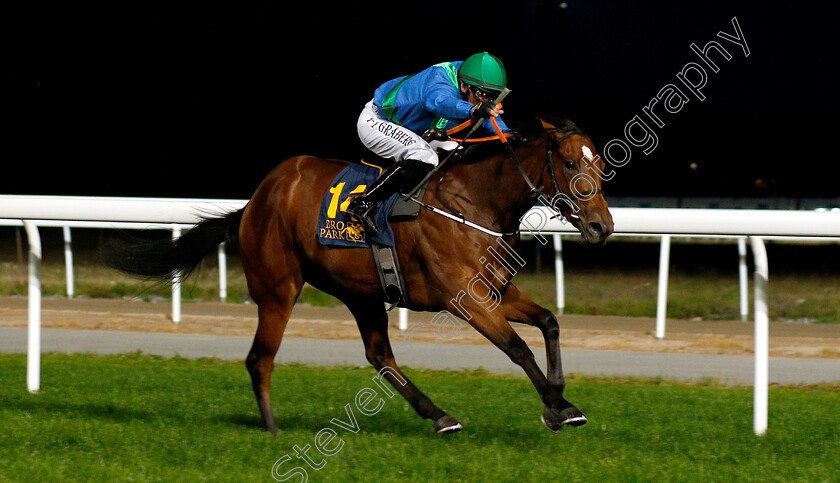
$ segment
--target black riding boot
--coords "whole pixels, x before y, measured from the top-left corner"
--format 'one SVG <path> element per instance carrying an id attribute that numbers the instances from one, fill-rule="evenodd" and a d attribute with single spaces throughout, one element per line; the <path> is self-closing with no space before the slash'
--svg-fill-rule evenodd
<path id="1" fill-rule="evenodd" d="M 347 208 L 347 212 L 362 222 L 369 237 L 378 235 L 379 231 L 376 226 L 375 217 L 379 206 L 392 195 L 402 189 L 410 189 L 417 183 L 432 169 L 433 165 L 410 159 L 406 159 L 395 164 L 384 171 L 366 190 L 362 195 L 352 198 Z"/>

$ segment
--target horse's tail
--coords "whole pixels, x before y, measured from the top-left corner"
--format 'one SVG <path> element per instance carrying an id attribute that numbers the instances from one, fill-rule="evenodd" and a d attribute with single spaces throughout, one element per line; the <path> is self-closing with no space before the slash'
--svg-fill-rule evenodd
<path id="1" fill-rule="evenodd" d="M 175 240 L 170 238 L 155 240 L 124 237 L 110 240 L 101 251 L 100 255 L 106 265 L 121 272 L 154 280 L 170 281 L 176 274 L 184 280 L 197 268 L 206 255 L 216 250 L 221 242 L 238 243 L 239 228 L 245 208 L 217 217 L 205 218 L 194 227 Z"/>

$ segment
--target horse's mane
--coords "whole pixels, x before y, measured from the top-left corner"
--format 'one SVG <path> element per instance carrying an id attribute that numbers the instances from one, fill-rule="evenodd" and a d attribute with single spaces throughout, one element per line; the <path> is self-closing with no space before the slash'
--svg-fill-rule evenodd
<path id="1" fill-rule="evenodd" d="M 488 159 L 497 155 L 507 153 L 508 149 L 498 140 L 473 143 L 465 143 L 465 148 L 461 154 L 456 154 L 459 158 L 456 164 L 470 164 Z M 509 139 L 509 142 L 515 147 L 522 144 L 521 140 L 518 137 Z"/>
<path id="2" fill-rule="evenodd" d="M 559 130 L 563 132 L 575 131 L 582 132 L 582 130 L 571 120 L 565 117 L 549 114 L 542 114 L 531 122 L 523 125 L 518 132 L 521 132 L 522 136 L 526 138 L 531 138 L 543 135 L 545 131 L 540 120 L 541 119 L 555 126 Z"/>

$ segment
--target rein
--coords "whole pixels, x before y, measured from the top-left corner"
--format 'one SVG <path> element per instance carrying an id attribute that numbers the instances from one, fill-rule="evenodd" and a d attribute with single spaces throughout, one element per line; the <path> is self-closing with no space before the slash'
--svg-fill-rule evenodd
<path id="1" fill-rule="evenodd" d="M 467 139 L 463 139 L 451 138 L 452 141 L 459 142 L 473 143 L 474 142 L 484 142 L 488 141 L 499 140 L 505 144 L 507 138 L 515 137 L 513 133 L 502 133 L 498 127 L 495 118 L 491 118 L 491 123 L 493 124 L 497 134 L 495 135 L 481 138 Z M 467 121 L 445 131 L 446 135 L 450 136 L 467 128 L 484 119 L 468 119 Z M 501 102 L 498 107 L 502 107 Z"/>
<path id="2" fill-rule="evenodd" d="M 512 146 L 507 142 L 507 138 L 514 137 L 512 133 L 503 133 L 494 118 L 489 118 L 497 134 L 489 137 L 463 140 L 452 139 L 459 142 L 477 142 L 498 140 L 507 146 L 523 179 L 530 188 L 530 195 L 535 196 L 542 193 L 542 188 L 535 185 L 531 180 L 518 158 Z M 410 196 L 409 200 L 432 212 L 495 237 L 506 237 L 516 235 L 519 231 L 509 232 L 498 232 L 472 222 L 466 219 L 460 212 L 456 215 L 436 207 Z M 552 145 L 558 147 L 564 141 L 574 135 L 584 135 L 580 130 L 568 131 L 556 141 L 552 141 L 546 137 L 546 164 L 555 194 L 563 193 L 555 172 Z M 587 199 L 593 195 L 604 193 L 600 188 L 572 194 L 569 198 L 573 200 Z M 471 119 L 445 132 L 448 135 L 456 133 L 474 124 L 477 120 Z"/>

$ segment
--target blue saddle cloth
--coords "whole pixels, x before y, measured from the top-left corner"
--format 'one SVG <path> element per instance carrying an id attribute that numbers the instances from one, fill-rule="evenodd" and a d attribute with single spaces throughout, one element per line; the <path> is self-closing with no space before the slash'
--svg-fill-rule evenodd
<path id="1" fill-rule="evenodd" d="M 318 240 L 321 244 L 330 246 L 361 247 L 370 247 L 365 232 L 363 224 L 346 213 L 350 195 L 359 195 L 376 180 L 380 172 L 379 168 L 361 164 L 352 164 L 339 173 L 333 181 L 325 194 L 320 207 L 317 229 Z M 393 247 L 394 242 L 393 232 L 387 220 L 388 215 L 398 198 L 399 194 L 394 194 L 381 205 L 376 217 L 376 223 L 380 234 L 371 238 L 377 244 Z"/>

